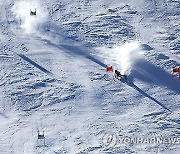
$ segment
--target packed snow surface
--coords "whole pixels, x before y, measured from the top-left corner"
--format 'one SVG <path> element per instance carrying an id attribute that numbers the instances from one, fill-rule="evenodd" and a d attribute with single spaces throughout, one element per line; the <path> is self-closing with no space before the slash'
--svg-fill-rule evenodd
<path id="1" fill-rule="evenodd" d="M 61 154 L 65 153 L 70 154 L 152 154 L 179 154 L 180 144 L 180 82 L 178 74 L 173 74 L 172 69 L 180 66 L 180 39 L 179 35 L 180 29 L 180 4 L 179 0 L 97 0 L 15 0 L 0 0 L 1 11 L 0 16 L 0 154 Z M 123 74 L 128 75 L 127 79 L 122 78 L 122 80 L 114 79 L 112 72 L 106 72 L 106 66 L 112 66 Z M 31 11 L 37 14 L 32 16 Z"/>

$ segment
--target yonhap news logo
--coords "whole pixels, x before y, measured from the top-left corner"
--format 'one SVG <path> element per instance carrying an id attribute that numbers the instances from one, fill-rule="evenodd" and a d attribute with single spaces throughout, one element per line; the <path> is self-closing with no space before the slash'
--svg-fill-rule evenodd
<path id="1" fill-rule="evenodd" d="M 115 133 L 109 133 L 105 134 L 102 138 L 102 143 L 104 147 L 109 148 L 115 147 L 117 144 L 118 137 L 117 136 Z"/>
<path id="2" fill-rule="evenodd" d="M 168 137 L 162 135 L 156 134 L 151 135 L 147 136 L 130 136 L 124 135 L 121 133 L 108 133 L 110 132 L 104 134 L 102 138 L 102 143 L 103 147 L 108 148 L 119 147 L 123 145 L 134 145 L 143 144 L 154 145 L 167 144 L 171 145 L 180 144 L 180 136 L 176 136 Z"/>

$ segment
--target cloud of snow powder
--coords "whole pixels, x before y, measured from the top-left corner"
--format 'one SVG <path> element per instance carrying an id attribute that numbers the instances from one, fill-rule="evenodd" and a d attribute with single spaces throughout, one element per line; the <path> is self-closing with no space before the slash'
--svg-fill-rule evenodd
<path id="1" fill-rule="evenodd" d="M 124 44 L 121 46 L 117 46 L 112 48 L 108 48 L 102 47 L 103 48 L 98 48 L 99 53 L 100 51 L 101 56 L 105 61 L 106 64 L 110 66 L 111 65 L 116 69 L 120 71 L 122 73 L 120 74 L 125 74 L 129 75 L 134 66 L 133 66 L 138 59 L 139 61 L 142 57 L 143 52 L 141 48 L 140 43 L 136 41 L 132 41 L 134 42 L 129 42 Z"/>
<path id="2" fill-rule="evenodd" d="M 35 0 L 29 1 L 21 0 L 23 1 L 19 1 L 15 2 L 14 6 L 13 6 L 12 10 L 16 17 L 19 21 L 21 25 L 21 29 L 22 28 L 28 33 L 34 33 L 43 22 L 45 22 L 48 15 L 46 10 L 42 7 L 41 1 Z M 36 8 L 36 16 L 30 16 L 30 10 L 33 11 L 35 11 Z"/>
<path id="3" fill-rule="evenodd" d="M 127 43 L 124 44 L 124 45 L 117 47 L 113 48 L 112 55 L 113 58 L 117 64 L 118 69 L 120 69 L 121 73 L 124 74 L 130 74 L 130 73 L 133 68 L 133 64 L 138 60 L 141 58 L 141 54 L 142 52 L 140 47 L 140 43 L 136 41 L 133 42 Z"/>

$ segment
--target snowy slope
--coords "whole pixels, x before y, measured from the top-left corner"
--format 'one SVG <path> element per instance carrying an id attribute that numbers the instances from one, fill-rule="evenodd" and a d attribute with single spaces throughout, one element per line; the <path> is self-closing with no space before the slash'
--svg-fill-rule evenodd
<path id="1" fill-rule="evenodd" d="M 76 154 L 95 153 L 99 154 L 108 153 L 120 154 L 127 153 L 149 154 L 158 153 L 167 154 L 171 153 L 178 154 L 180 146 L 180 115 L 179 111 L 180 103 L 180 82 L 178 78 L 172 75 L 172 68 L 180 66 L 179 55 L 179 12 L 180 2 L 176 0 L 120 0 L 111 1 L 105 0 L 63 0 L 25 1 L 1 0 L 0 5 L 1 10 L 0 17 L 0 111 L 0 153 L 5 154 L 28 154 L 41 153 L 45 154 L 60 153 Z M 106 65 L 112 65 L 117 69 L 128 74 L 128 79 L 120 81 L 113 79 L 112 74 L 105 72 Z M 154 137 L 173 140 L 160 143 L 142 143 L 122 142 L 122 138 L 129 139 L 137 138 L 150 139 Z M 37 136 L 38 130 L 45 135 L 45 146 L 41 146 Z M 29 10 L 37 8 L 37 17 L 29 16 Z"/>

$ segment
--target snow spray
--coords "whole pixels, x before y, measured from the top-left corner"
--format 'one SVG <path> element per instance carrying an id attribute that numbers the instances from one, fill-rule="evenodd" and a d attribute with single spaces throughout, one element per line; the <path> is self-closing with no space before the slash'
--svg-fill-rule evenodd
<path id="1" fill-rule="evenodd" d="M 120 69 L 121 74 L 125 74 L 128 75 L 130 74 L 133 67 L 133 65 L 137 60 L 141 58 L 141 55 L 142 51 L 141 53 L 140 43 L 136 41 L 128 43 L 126 43 L 124 45 L 117 47 L 113 48 L 112 54 L 114 58 L 115 62 L 116 60 L 117 66 L 118 68 L 116 69 Z"/>
<path id="2" fill-rule="evenodd" d="M 112 65 L 114 69 L 116 69 L 121 72 L 121 74 L 125 75 L 129 75 L 134 66 L 133 66 L 137 60 L 140 60 L 143 56 L 142 57 L 143 51 L 139 42 L 137 41 L 131 41 L 133 42 L 128 42 L 124 44 L 121 46 L 117 46 L 110 48 L 103 47 L 97 48 L 100 57 L 102 57 L 107 65 L 110 66 Z"/>
<path id="3" fill-rule="evenodd" d="M 32 1 L 29 2 L 24 0 L 25 1 L 16 1 L 12 9 L 12 10 L 16 17 L 20 22 L 20 26 L 28 33 L 32 33 L 36 32 L 37 28 L 45 21 L 48 16 L 48 11 L 43 8 L 41 2 L 36 0 Z M 30 10 L 35 11 L 35 9 L 37 13 L 34 16 L 30 15 Z"/>

